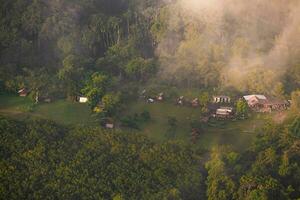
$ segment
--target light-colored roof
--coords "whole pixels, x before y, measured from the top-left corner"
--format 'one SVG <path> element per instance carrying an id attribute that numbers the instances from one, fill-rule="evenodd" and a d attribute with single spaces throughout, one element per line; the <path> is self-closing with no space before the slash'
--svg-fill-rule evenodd
<path id="1" fill-rule="evenodd" d="M 222 107 L 218 108 L 221 109 L 231 111 L 234 109 L 231 107 Z"/>
<path id="2" fill-rule="evenodd" d="M 267 98 L 263 95 L 259 95 L 256 94 L 252 95 L 247 95 L 243 97 L 246 101 L 248 101 L 252 98 L 255 97 L 260 100 L 267 100 Z"/>
<path id="3" fill-rule="evenodd" d="M 217 115 L 228 115 L 231 113 L 227 111 L 228 110 L 218 109 L 216 112 Z"/>
<path id="4" fill-rule="evenodd" d="M 234 110 L 231 108 L 226 108 L 225 107 L 217 109 L 217 112 L 226 112 L 230 113 Z"/>
<path id="5" fill-rule="evenodd" d="M 213 98 L 231 98 L 229 96 L 221 95 L 215 95 L 217 96 L 213 96 Z"/>
<path id="6" fill-rule="evenodd" d="M 26 91 L 26 89 L 24 88 L 21 89 L 17 92 L 20 93 Z"/>

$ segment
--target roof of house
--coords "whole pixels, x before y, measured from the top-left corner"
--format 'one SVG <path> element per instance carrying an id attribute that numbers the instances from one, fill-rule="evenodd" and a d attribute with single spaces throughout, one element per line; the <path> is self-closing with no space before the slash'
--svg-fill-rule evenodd
<path id="1" fill-rule="evenodd" d="M 27 89 L 23 88 L 19 90 L 18 93 L 26 92 L 26 90 Z"/>
<path id="2" fill-rule="evenodd" d="M 212 97 L 216 98 L 231 98 L 229 96 L 221 95 L 217 95 Z"/>
<path id="3" fill-rule="evenodd" d="M 230 112 L 234 110 L 233 109 L 232 107 L 220 107 L 219 109 L 223 110 L 230 111 Z"/>
<path id="4" fill-rule="evenodd" d="M 251 98 L 255 97 L 259 100 L 267 100 L 266 96 L 262 95 L 258 94 L 260 95 L 254 94 L 252 95 L 247 95 L 243 97 L 246 101 L 249 101 Z"/>
<path id="5" fill-rule="evenodd" d="M 216 114 L 219 115 L 228 115 L 231 113 L 226 110 L 222 109 L 221 109 L 217 109 Z"/>
<path id="6" fill-rule="evenodd" d="M 280 104 L 289 104 L 289 102 L 285 100 L 279 99 L 270 99 L 265 103 L 269 105 Z"/>

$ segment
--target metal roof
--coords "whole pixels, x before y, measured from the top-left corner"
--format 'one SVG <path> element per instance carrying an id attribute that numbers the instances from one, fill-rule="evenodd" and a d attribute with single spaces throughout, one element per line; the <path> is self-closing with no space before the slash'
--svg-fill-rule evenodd
<path id="1" fill-rule="evenodd" d="M 260 100 L 267 100 L 266 96 L 262 95 L 259 95 L 256 94 L 252 95 L 247 95 L 243 97 L 246 101 L 250 100 L 251 98 L 255 97 Z"/>

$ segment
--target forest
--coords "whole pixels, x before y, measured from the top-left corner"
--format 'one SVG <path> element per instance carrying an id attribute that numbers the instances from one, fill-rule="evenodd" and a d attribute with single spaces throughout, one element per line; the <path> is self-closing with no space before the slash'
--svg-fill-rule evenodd
<path id="1" fill-rule="evenodd" d="M 22 122 L 4 118 L 0 118 L 1 146 L 1 159 L 0 166 L 1 180 L 0 185 L 1 199 L 112 199 L 116 200 L 125 199 L 212 199 L 297 199 L 300 195 L 300 162 L 299 158 L 300 148 L 300 117 L 289 119 L 284 125 L 267 124 L 258 134 L 250 148 L 243 152 L 236 152 L 229 146 L 220 146 L 212 148 L 209 153 L 178 142 L 172 141 L 160 144 L 155 144 L 145 137 L 134 133 L 114 131 L 109 131 L 102 129 L 77 126 L 78 127 L 65 127 L 49 121 L 31 120 Z"/>
<path id="2" fill-rule="evenodd" d="M 194 200 L 198 199 L 219 200 L 243 200 L 300 199 L 300 32 L 300 2 L 296 0 L 141 0 L 0 0 L 0 199 L 99 199 L 126 200 L 137 199 Z M 245 96 L 251 94 L 256 98 L 263 97 L 263 106 L 267 106 L 267 110 L 253 108 Z"/>
<path id="3" fill-rule="evenodd" d="M 244 1 L 221 1 L 226 7 L 206 5 L 195 0 L 179 1 L 115 0 L 111 1 L 99 0 L 54 1 L 40 0 L 18 0 L 6 1 L 2 0 L 1 5 L 1 32 L 0 36 L 1 64 L 1 91 L 15 92 L 23 86 L 42 96 L 53 96 L 57 98 L 72 98 L 81 93 L 93 99 L 99 99 L 107 93 L 115 94 L 123 90 L 133 90 L 132 85 L 145 83 L 150 80 L 157 83 L 179 87 L 189 87 L 216 88 L 222 90 L 230 89 L 238 91 L 263 92 L 275 95 L 288 95 L 300 87 L 299 44 L 299 6 L 295 0 L 284 1 L 278 0 L 273 2 L 263 1 L 248 2 Z M 195 8 L 203 12 L 195 13 Z M 102 85 L 99 89 L 94 89 L 98 85 Z M 229 74 L 235 74 L 234 78 Z"/>

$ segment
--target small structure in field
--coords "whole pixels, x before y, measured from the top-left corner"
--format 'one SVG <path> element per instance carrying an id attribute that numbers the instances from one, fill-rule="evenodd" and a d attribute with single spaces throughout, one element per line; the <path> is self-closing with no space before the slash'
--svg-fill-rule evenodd
<path id="1" fill-rule="evenodd" d="M 29 93 L 27 89 L 25 88 L 23 88 L 19 90 L 18 93 L 20 97 L 26 97 L 28 94 Z"/>
<path id="2" fill-rule="evenodd" d="M 105 125 L 106 128 L 109 129 L 113 129 L 114 128 L 114 124 L 112 123 L 107 122 Z"/>
<path id="3" fill-rule="evenodd" d="M 220 96 L 214 96 L 213 98 L 213 102 L 216 103 L 230 103 L 231 102 L 231 98 L 228 96 L 222 95 L 218 95 Z"/>
<path id="4" fill-rule="evenodd" d="M 277 111 L 286 110 L 290 104 L 288 101 L 275 98 L 267 98 L 266 96 L 262 95 L 247 95 L 243 97 L 247 102 L 248 106 L 254 111 L 259 112 L 268 112 Z"/>
<path id="5" fill-rule="evenodd" d="M 177 104 L 180 105 L 184 105 L 184 100 L 185 102 L 184 97 L 185 96 L 180 96 L 177 100 Z"/>
<path id="6" fill-rule="evenodd" d="M 215 114 L 214 117 L 221 118 L 228 118 L 233 116 L 233 108 L 231 107 L 219 107 L 221 108 L 217 109 Z"/>
<path id="7" fill-rule="evenodd" d="M 154 103 L 156 101 L 152 98 L 148 98 L 147 101 L 147 103 Z"/>
<path id="8" fill-rule="evenodd" d="M 267 101 L 267 97 L 264 95 L 258 94 L 260 95 L 254 94 L 252 95 L 247 95 L 243 97 L 246 101 L 248 103 L 249 107 L 255 106 L 258 103 L 262 103 Z"/>
<path id="9" fill-rule="evenodd" d="M 191 103 L 192 107 L 198 107 L 199 105 L 199 100 L 200 99 L 197 98 L 193 99 Z"/>
<path id="10" fill-rule="evenodd" d="M 81 96 L 79 97 L 78 98 L 78 102 L 81 103 L 87 103 L 88 102 L 88 98 L 86 97 Z"/>
<path id="11" fill-rule="evenodd" d="M 159 94 L 156 99 L 159 101 L 163 101 L 164 99 L 164 93 L 162 92 L 160 93 Z"/>

